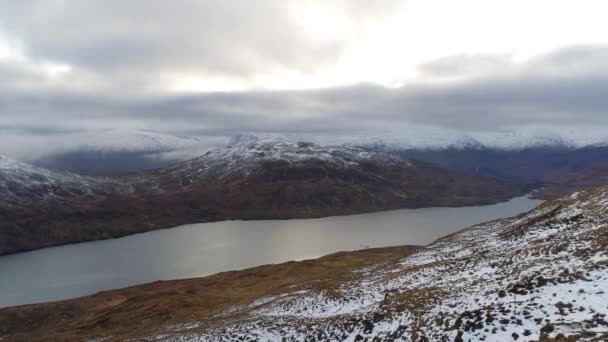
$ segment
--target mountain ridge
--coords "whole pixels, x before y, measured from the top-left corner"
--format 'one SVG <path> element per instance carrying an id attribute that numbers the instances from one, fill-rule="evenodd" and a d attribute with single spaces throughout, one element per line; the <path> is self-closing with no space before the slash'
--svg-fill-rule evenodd
<path id="1" fill-rule="evenodd" d="M 482 149 L 514 152 L 528 149 L 553 148 L 579 149 L 589 146 L 607 145 L 602 139 L 587 139 L 583 137 L 544 132 L 501 132 L 473 134 L 465 134 L 437 129 L 420 128 L 420 132 L 415 128 L 409 133 L 392 134 L 389 132 L 379 136 L 329 136 L 305 134 L 241 133 L 231 136 L 208 136 L 192 134 L 178 134 L 164 133 L 141 130 L 117 129 L 94 132 L 75 132 L 48 142 L 37 141 L 35 150 L 26 155 L 20 154 L 28 162 L 47 168 L 97 175 L 116 174 L 164 167 L 196 157 L 210 149 L 224 145 L 227 140 L 229 146 L 241 139 L 282 140 L 292 142 L 306 141 L 321 145 L 341 145 L 365 147 L 382 146 L 387 149 L 428 151 Z"/>
<path id="2" fill-rule="evenodd" d="M 236 146 L 208 151 L 205 155 L 171 167 L 113 177 L 92 177 L 47 170 L 8 160 L 0 160 L 0 184 L 5 190 L 0 197 L 0 254 L 4 254 L 67 243 L 118 237 L 134 233 L 191 223 L 239 219 L 275 219 L 308 218 L 427 206 L 457 206 L 491 204 L 523 194 L 526 189 L 503 181 L 445 170 L 427 162 L 410 160 L 388 153 L 343 146 L 323 146 L 310 143 L 291 143 L 279 140 L 255 140 Z"/>

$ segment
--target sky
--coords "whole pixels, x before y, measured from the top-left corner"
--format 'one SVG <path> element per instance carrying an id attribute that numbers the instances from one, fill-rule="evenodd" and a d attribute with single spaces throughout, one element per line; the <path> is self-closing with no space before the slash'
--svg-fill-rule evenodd
<path id="1" fill-rule="evenodd" d="M 214 144 L 238 133 L 279 134 L 330 139 L 390 138 L 415 144 L 461 139 L 465 135 L 482 141 L 515 140 L 535 136 L 566 138 L 579 144 L 607 141 L 608 101 L 608 2 L 599 0 L 538 0 L 532 1 L 450 0 L 307 0 L 215 0 L 103 0 L 0 0 L 0 153 L 23 159 L 62 148 L 85 145 L 91 135 L 144 132 L 191 137 Z"/>

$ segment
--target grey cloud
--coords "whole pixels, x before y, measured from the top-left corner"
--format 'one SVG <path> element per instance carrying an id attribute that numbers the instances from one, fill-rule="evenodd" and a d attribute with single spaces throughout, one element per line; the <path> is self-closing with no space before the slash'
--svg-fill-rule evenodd
<path id="1" fill-rule="evenodd" d="M 86 22 L 108 18 L 109 2 L 96 2 L 101 8 L 88 7 L 93 2 L 79 1 L 77 7 L 61 14 L 62 27 L 46 8 L 41 16 L 11 6 L 16 21 L 21 20 L 28 47 L 35 56 L 68 61 L 76 64 L 76 75 L 86 75 L 89 69 L 107 82 L 99 82 L 110 87 L 76 87 L 78 80 L 69 80 L 65 86 L 52 87 L 32 69 L 0 65 L 0 145 L 15 144 L 15 130 L 27 130 L 31 136 L 58 135 L 62 130 L 82 132 L 121 128 L 221 137 L 244 131 L 259 133 L 284 133 L 322 135 L 377 134 L 390 131 L 410 134 L 416 126 L 429 126 L 466 133 L 516 130 L 527 126 L 604 127 L 608 124 L 608 46 L 578 46 L 562 49 L 524 63 L 514 63 L 504 56 L 451 56 L 427 63 L 420 70 L 433 78 L 456 77 L 458 81 L 419 83 L 393 89 L 366 84 L 337 88 L 301 91 L 260 91 L 175 95 L 136 91 L 128 92 L 116 84 L 144 82 L 147 71 L 176 65 L 182 68 L 206 68 L 224 72 L 250 72 L 256 68 L 271 65 L 305 66 L 304 61 L 316 56 L 324 59 L 333 53 L 317 55 L 324 47 L 308 42 L 286 42 L 286 37 L 294 37 L 291 27 L 279 18 L 266 28 L 253 29 L 256 23 L 279 10 L 282 2 L 270 1 L 254 2 L 260 8 L 248 8 L 255 19 L 240 18 L 242 9 L 233 9 L 230 4 L 218 9 L 205 2 L 200 5 L 187 1 L 180 4 L 194 6 L 192 12 L 209 16 L 179 18 L 185 23 L 176 23 L 170 18 L 171 8 L 158 7 L 159 2 L 150 2 L 146 13 L 154 22 L 143 22 L 137 31 L 127 16 L 135 9 L 124 6 L 123 18 L 109 20 L 103 28 Z M 217 13 L 230 17 L 234 10 L 240 24 L 218 22 Z M 168 38 L 189 35 L 188 40 L 173 42 Z M 139 32 L 142 36 L 122 36 L 119 32 Z M 39 6 L 51 6 L 52 2 L 32 2 Z M 267 48 L 280 45 L 285 51 Z M 44 36 L 43 31 L 50 26 L 52 31 Z M 195 6 L 212 6 L 207 11 Z M 8 24 L 14 28 L 20 24 Z"/>
<path id="2" fill-rule="evenodd" d="M 276 0 L 246 1 L 225 1 L 197 0 L 161 1 L 139 0 L 126 1 L 114 0 L 103 1 L 79 0 L 75 1 L 0 1 L 5 14 L 0 14 L 0 22 L 24 41 L 28 54 L 34 57 L 64 62 L 101 73 L 137 73 L 146 74 L 168 72 L 200 72 L 210 75 L 248 75 L 264 69 L 287 68 L 308 71 L 312 68 L 334 60 L 341 51 L 340 41 L 319 42 L 310 40 L 292 20 L 285 14 L 292 1 Z"/>
<path id="3" fill-rule="evenodd" d="M 28 88 L 34 86 L 40 86 L 41 82 L 45 82 L 45 78 L 37 71 L 26 65 L 21 65 L 0 60 L 0 91 L 4 88 Z"/>
<path id="4" fill-rule="evenodd" d="M 608 118 L 605 114 L 608 107 L 605 90 L 608 85 L 608 75 L 589 77 L 520 77 L 507 79 L 468 81 L 454 85 L 422 87 L 413 87 L 403 90 L 385 105 L 387 115 L 393 119 L 406 118 L 410 121 L 464 130 L 486 130 L 495 128 L 514 127 L 530 124 L 555 123 L 565 124 L 582 122 L 589 124 L 608 123 Z M 394 111 L 398 107 L 401 111 Z"/>

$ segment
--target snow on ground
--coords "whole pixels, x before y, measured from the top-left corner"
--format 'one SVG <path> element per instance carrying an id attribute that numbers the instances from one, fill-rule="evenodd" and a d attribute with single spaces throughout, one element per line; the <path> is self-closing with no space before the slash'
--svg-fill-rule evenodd
<path id="1" fill-rule="evenodd" d="M 238 315 L 227 315 L 222 321 L 205 328 L 155 337 L 164 341 L 228 341 L 232 340 L 257 341 L 344 341 L 375 340 L 420 341 L 528 341 L 550 337 L 576 335 L 582 340 L 606 340 L 608 336 L 608 229 L 608 197 L 606 189 L 585 192 L 547 203 L 525 215 L 481 224 L 442 239 L 396 264 L 384 265 L 355 272 L 353 280 L 340 285 L 337 294 L 311 290 L 273 297 L 266 297 L 248 306 L 235 309 Z"/>
<path id="2" fill-rule="evenodd" d="M 106 194 L 110 192 L 125 194 L 133 191 L 133 185 L 140 181 L 137 177 L 123 179 L 102 177 L 89 177 L 67 172 L 53 171 L 17 161 L 0 156 L 0 204 L 11 205 L 39 205 L 41 201 L 52 200 L 79 199 L 93 200 L 101 198 Z"/>
<path id="3" fill-rule="evenodd" d="M 77 196 L 84 196 L 92 194 L 92 188 L 99 182 L 94 179 L 69 173 L 55 172 L 2 157 L 0 160 L 0 199 L 9 203 L 18 203 L 25 200 L 30 201 L 33 196 L 42 200 L 54 197 Z"/>

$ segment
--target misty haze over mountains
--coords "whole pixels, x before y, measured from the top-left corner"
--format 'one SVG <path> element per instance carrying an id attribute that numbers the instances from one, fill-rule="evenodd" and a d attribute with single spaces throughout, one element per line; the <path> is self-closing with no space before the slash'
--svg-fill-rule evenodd
<path id="1" fill-rule="evenodd" d="M 557 181 L 556 177 L 568 174 L 608 169 L 607 145 L 599 140 L 588 146 L 579 141 L 558 136 L 545 137 L 511 133 L 497 134 L 490 139 L 478 140 L 469 136 L 443 135 L 438 139 L 410 136 L 406 138 L 387 137 L 380 139 L 372 137 L 328 137 L 269 134 L 259 136 L 250 133 L 239 134 L 229 139 L 222 137 L 205 138 L 201 137 L 177 136 L 140 131 L 115 130 L 101 133 L 90 138 L 86 145 L 62 146 L 60 150 L 27 161 L 46 168 L 92 175 L 109 175 L 146 170 L 164 167 L 199 156 L 211 149 L 232 145 L 258 139 L 275 139 L 287 141 L 300 141 L 329 142 L 337 145 L 356 146 L 371 150 L 381 150 L 399 154 L 403 157 L 427 161 L 451 169 L 529 184 Z"/>

